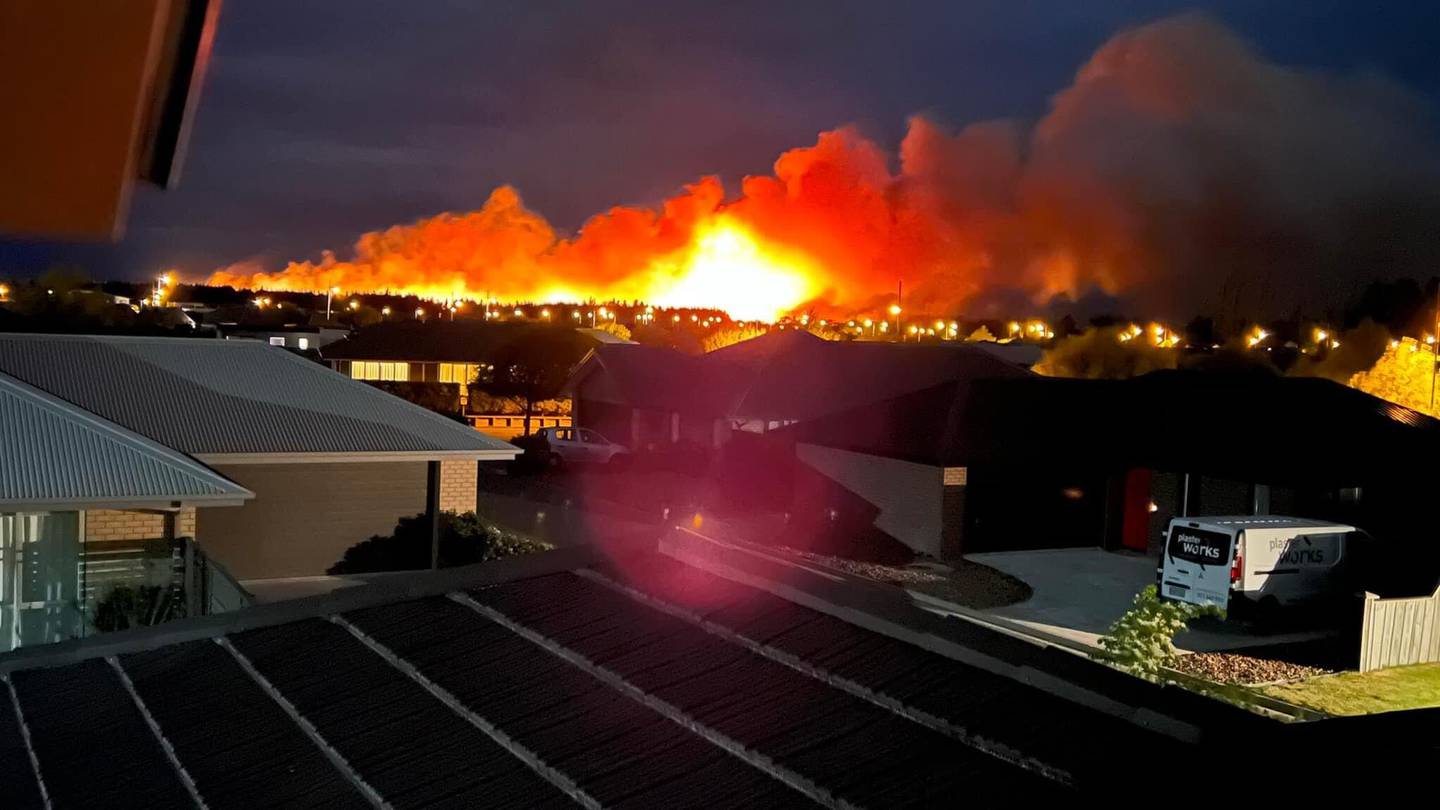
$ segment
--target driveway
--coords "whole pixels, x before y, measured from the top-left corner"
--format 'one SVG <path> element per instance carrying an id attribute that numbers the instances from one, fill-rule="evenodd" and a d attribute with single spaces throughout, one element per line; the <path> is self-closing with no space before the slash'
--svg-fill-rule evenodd
<path id="1" fill-rule="evenodd" d="M 986 565 L 1023 580 L 1034 590 L 1030 600 L 983 611 L 1055 638 L 1089 648 L 1098 648 L 1098 638 L 1130 607 L 1135 594 L 1155 581 L 1157 561 L 1148 555 L 1105 551 L 1098 548 L 1071 548 L 989 553 L 966 555 L 966 559 Z M 1202 627 L 1181 632 L 1175 641 L 1178 649 L 1193 652 L 1207 652 L 1312 640 L 1325 637 L 1323 632 L 1314 631 L 1280 634 L 1259 635 L 1240 625 L 1203 620 Z"/>

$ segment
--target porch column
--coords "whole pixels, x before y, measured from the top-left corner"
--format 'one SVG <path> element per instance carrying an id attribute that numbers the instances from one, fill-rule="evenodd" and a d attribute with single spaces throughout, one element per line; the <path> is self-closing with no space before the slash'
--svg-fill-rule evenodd
<path id="1" fill-rule="evenodd" d="M 942 471 L 941 514 L 941 558 L 947 560 L 959 559 L 963 555 L 964 549 L 963 535 L 964 531 L 966 499 L 966 491 L 968 483 L 968 467 L 944 467 Z"/>
<path id="2" fill-rule="evenodd" d="M 441 470 L 441 461 L 428 461 L 427 466 L 427 514 L 430 526 L 431 566 L 432 570 L 438 570 L 440 533 L 440 510 L 439 505 Z"/>

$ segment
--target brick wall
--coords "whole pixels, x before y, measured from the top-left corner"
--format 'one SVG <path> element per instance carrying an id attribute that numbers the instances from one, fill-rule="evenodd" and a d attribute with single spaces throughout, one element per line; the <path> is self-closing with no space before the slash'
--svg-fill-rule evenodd
<path id="1" fill-rule="evenodd" d="M 459 513 L 476 511 L 478 461 L 443 461 L 441 465 L 439 502 L 441 511 L 451 511 Z"/>
<path id="2" fill-rule="evenodd" d="M 87 510 L 85 520 L 87 541 L 128 540 L 169 538 L 174 536 L 195 537 L 196 520 L 194 508 L 184 508 L 174 515 L 173 535 L 167 521 L 168 513 L 161 511 L 121 510 Z"/>
<path id="3" fill-rule="evenodd" d="M 386 463 L 326 463 L 219 465 L 217 471 L 257 494 L 243 506 L 207 509 L 199 515 L 197 538 L 203 550 L 238 579 L 321 575 L 351 547 L 373 535 L 391 535 L 399 518 L 424 513 L 426 505 L 426 462 L 394 462 Z"/>

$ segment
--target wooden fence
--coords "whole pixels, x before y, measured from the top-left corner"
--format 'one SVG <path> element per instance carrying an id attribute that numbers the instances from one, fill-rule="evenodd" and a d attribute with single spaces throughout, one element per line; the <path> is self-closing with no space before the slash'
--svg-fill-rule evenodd
<path id="1" fill-rule="evenodd" d="M 1383 599 L 1371 593 L 1366 594 L 1365 599 L 1359 661 L 1359 669 L 1363 672 L 1389 667 L 1423 663 L 1440 662 L 1440 587 L 1431 596 L 1423 597 Z"/>

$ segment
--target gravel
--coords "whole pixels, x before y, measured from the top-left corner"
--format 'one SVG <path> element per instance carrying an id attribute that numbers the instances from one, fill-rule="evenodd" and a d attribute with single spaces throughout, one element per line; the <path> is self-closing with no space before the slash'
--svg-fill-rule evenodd
<path id="1" fill-rule="evenodd" d="M 861 561 L 787 548 L 788 552 L 811 561 L 851 574 L 917 591 L 973 609 L 986 609 L 1013 604 L 1029 598 L 1032 592 L 1030 587 L 1021 580 L 987 566 L 962 560 L 952 566 L 933 563 L 914 563 L 907 565 L 890 565 Z"/>
<path id="2" fill-rule="evenodd" d="M 1318 675 L 1330 674 L 1333 670 L 1278 659 L 1257 657 L 1236 653 L 1196 653 L 1181 655 L 1171 666 L 1175 669 L 1190 675 L 1222 683 L 1246 685 L 1298 680 Z"/>

